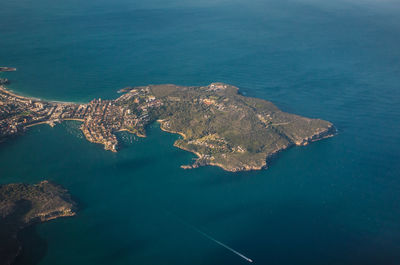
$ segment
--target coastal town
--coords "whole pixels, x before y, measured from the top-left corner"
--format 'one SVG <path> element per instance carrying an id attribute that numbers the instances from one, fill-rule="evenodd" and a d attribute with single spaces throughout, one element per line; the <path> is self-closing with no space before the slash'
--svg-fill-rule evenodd
<path id="1" fill-rule="evenodd" d="M 32 126 L 45 123 L 52 126 L 65 120 L 74 120 L 82 122 L 81 129 L 87 140 L 91 142 L 103 144 L 105 149 L 116 152 L 118 143 L 115 132 L 124 130 L 141 136 L 145 136 L 144 127 L 150 120 L 148 112 L 152 108 L 161 106 L 162 103 L 149 93 L 149 90 L 145 88 L 131 90 L 116 101 L 110 100 L 95 99 L 86 104 L 80 104 L 48 101 L 20 96 L 10 91 L 3 86 L 0 86 L 0 141 L 14 135 L 22 133 L 28 128 Z M 124 104 L 125 100 L 132 100 L 133 104 L 128 105 Z"/>

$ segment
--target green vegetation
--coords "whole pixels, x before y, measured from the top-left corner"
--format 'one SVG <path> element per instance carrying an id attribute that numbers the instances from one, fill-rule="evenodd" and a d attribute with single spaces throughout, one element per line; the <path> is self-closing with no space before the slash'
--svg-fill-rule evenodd
<path id="1" fill-rule="evenodd" d="M 157 119 L 162 119 L 161 126 L 164 130 L 183 134 L 185 138 L 176 141 L 175 146 L 195 153 L 200 157 L 193 166 L 208 165 L 218 165 L 226 170 L 233 171 L 258 169 L 266 167 L 267 160 L 276 153 L 293 145 L 304 145 L 312 141 L 333 135 L 335 129 L 331 123 L 317 119 L 310 119 L 287 113 L 281 111 L 272 103 L 261 99 L 245 97 L 237 93 L 238 88 L 225 84 L 218 83 L 203 87 L 182 87 L 171 85 L 150 86 L 151 92 L 157 99 L 161 99 L 164 103 L 157 113 Z"/>
<path id="2" fill-rule="evenodd" d="M 11 264 L 20 250 L 20 245 L 17 239 L 18 232 L 25 227 L 36 222 L 41 222 L 60 217 L 75 215 L 75 204 L 71 199 L 67 191 L 59 186 L 47 181 L 44 181 L 36 185 L 16 184 L 0 185 L 0 264 Z"/>

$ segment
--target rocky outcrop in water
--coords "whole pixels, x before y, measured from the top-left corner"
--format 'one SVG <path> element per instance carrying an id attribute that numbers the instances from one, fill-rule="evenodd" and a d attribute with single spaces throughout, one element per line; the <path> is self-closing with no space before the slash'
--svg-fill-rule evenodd
<path id="1" fill-rule="evenodd" d="M 2 85 L 9 84 L 9 80 L 6 78 L 0 78 L 0 85 Z"/>

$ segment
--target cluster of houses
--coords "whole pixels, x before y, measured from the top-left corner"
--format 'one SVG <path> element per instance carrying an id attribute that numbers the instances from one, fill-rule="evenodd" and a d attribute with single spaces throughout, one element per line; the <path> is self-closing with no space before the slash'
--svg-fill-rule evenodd
<path id="1" fill-rule="evenodd" d="M 106 150 L 117 151 L 118 142 L 114 133 L 117 131 L 126 130 L 135 133 L 141 131 L 150 119 L 148 112 L 150 108 L 160 107 L 163 103 L 150 94 L 148 89 L 140 89 L 132 90 L 122 96 L 116 100 L 109 100 L 95 99 L 86 104 L 81 104 L 57 102 L 50 102 L 19 96 L 0 86 L 0 139 L 17 133 L 24 130 L 28 127 L 42 123 L 47 123 L 52 125 L 56 122 L 60 122 L 64 120 L 75 120 L 83 122 L 81 129 L 87 140 L 97 143 L 103 144 Z"/>

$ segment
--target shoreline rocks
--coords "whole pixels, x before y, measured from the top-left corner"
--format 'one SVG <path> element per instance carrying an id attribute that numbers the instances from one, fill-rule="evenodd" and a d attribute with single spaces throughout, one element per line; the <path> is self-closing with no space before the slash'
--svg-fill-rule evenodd
<path id="1" fill-rule="evenodd" d="M 62 217 L 68 217 L 76 215 L 76 204 L 71 198 L 67 190 L 58 185 L 48 181 L 43 181 L 37 184 L 31 185 L 19 183 L 0 185 L 0 265 L 11 265 L 20 252 L 22 247 L 20 242 L 17 237 L 19 232 L 26 227 L 39 223 L 48 221 Z"/>

